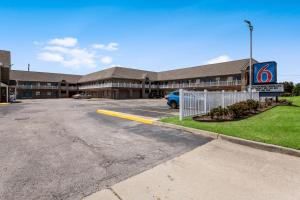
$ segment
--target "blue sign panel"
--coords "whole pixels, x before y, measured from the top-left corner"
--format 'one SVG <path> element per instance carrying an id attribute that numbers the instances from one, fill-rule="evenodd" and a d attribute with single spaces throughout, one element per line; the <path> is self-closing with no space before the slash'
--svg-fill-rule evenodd
<path id="1" fill-rule="evenodd" d="M 257 63 L 253 65 L 253 84 L 263 84 L 276 83 L 277 81 L 277 63 L 275 62 L 265 62 L 263 63 Z"/>

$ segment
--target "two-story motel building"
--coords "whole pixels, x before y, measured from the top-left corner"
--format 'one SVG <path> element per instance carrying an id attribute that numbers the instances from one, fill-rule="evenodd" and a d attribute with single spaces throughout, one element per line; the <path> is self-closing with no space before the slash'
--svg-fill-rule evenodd
<path id="1" fill-rule="evenodd" d="M 89 74 L 85 75 L 78 75 L 28 71 L 10 70 L 10 54 L 5 51 L 0 51 L 0 63 L 6 63 L 1 69 L 5 72 L 1 80 L 5 81 L 1 86 L 5 92 L 2 92 L 3 96 L 2 101 L 7 100 L 7 93 L 16 95 L 18 99 L 27 98 L 57 98 L 70 97 L 74 94 L 79 93 L 85 93 L 100 98 L 124 99 L 135 98 L 146 98 L 154 96 L 162 96 L 170 91 L 182 88 L 190 90 L 245 90 L 248 83 L 248 73 L 249 59 L 236 60 L 234 61 L 178 69 L 160 72 L 156 72 L 120 67 L 113 67 Z"/>

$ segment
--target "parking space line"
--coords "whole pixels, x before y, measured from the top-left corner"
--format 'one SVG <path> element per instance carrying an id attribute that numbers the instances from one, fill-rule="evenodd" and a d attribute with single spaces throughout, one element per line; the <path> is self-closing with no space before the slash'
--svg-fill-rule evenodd
<path id="1" fill-rule="evenodd" d="M 149 119 L 134 115 L 130 115 L 125 113 L 117 112 L 109 110 L 103 110 L 99 109 L 96 111 L 98 114 L 102 114 L 111 116 L 120 118 L 130 120 L 135 121 L 146 124 L 153 124 L 155 120 L 153 119 Z"/>

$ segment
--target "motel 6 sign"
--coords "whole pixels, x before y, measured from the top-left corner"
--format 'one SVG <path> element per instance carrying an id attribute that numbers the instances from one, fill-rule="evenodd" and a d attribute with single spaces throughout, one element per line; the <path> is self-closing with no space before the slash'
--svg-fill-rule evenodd
<path id="1" fill-rule="evenodd" d="M 253 65 L 253 84 L 258 84 L 256 85 L 263 84 L 269 84 L 276 83 L 277 81 L 277 63 L 275 62 L 265 62 L 261 63 L 257 63 Z"/>

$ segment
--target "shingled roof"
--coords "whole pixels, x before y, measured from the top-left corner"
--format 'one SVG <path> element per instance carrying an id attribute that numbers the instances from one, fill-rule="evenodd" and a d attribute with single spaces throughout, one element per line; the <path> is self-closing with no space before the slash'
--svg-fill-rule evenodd
<path id="1" fill-rule="evenodd" d="M 63 80 L 64 80 L 69 83 L 77 83 L 78 81 L 82 76 L 80 75 L 63 74 L 57 73 L 36 72 L 30 71 L 29 71 L 11 70 L 10 75 L 10 80 L 27 81 L 31 81 L 50 82 L 60 82 Z"/>
<path id="2" fill-rule="evenodd" d="M 158 81 L 167 80 L 175 80 L 193 78 L 197 78 L 215 76 L 231 75 L 236 74 L 240 74 L 242 69 L 244 69 L 249 66 L 249 59 L 241 59 L 243 60 L 238 60 L 220 63 L 204 65 L 200 66 L 184 68 L 166 71 L 160 72 L 159 71 L 157 79 Z M 258 61 L 254 60 L 252 61 L 255 63 Z"/>
<path id="3" fill-rule="evenodd" d="M 157 73 L 155 72 L 148 71 L 135 69 L 122 67 L 113 67 L 107 69 L 89 74 L 81 77 L 79 81 L 80 82 L 88 82 L 98 80 L 113 78 L 128 79 L 142 80 L 146 78 L 147 77 L 151 80 L 156 80 L 157 78 Z"/>
<path id="4" fill-rule="evenodd" d="M 249 65 L 249 59 L 243 59 L 227 62 L 219 63 L 193 67 L 184 68 L 160 72 L 154 72 L 122 67 L 114 67 L 106 69 L 83 76 L 77 75 L 65 74 L 53 73 L 39 72 L 12 70 L 10 74 L 10 79 L 12 80 L 29 81 L 60 82 L 64 80 L 70 83 L 81 83 L 114 78 L 125 79 L 138 80 L 142 80 L 147 77 L 153 81 L 176 80 L 185 79 L 228 75 L 238 74 Z M 257 62 L 256 60 L 253 60 L 253 64 Z"/>

